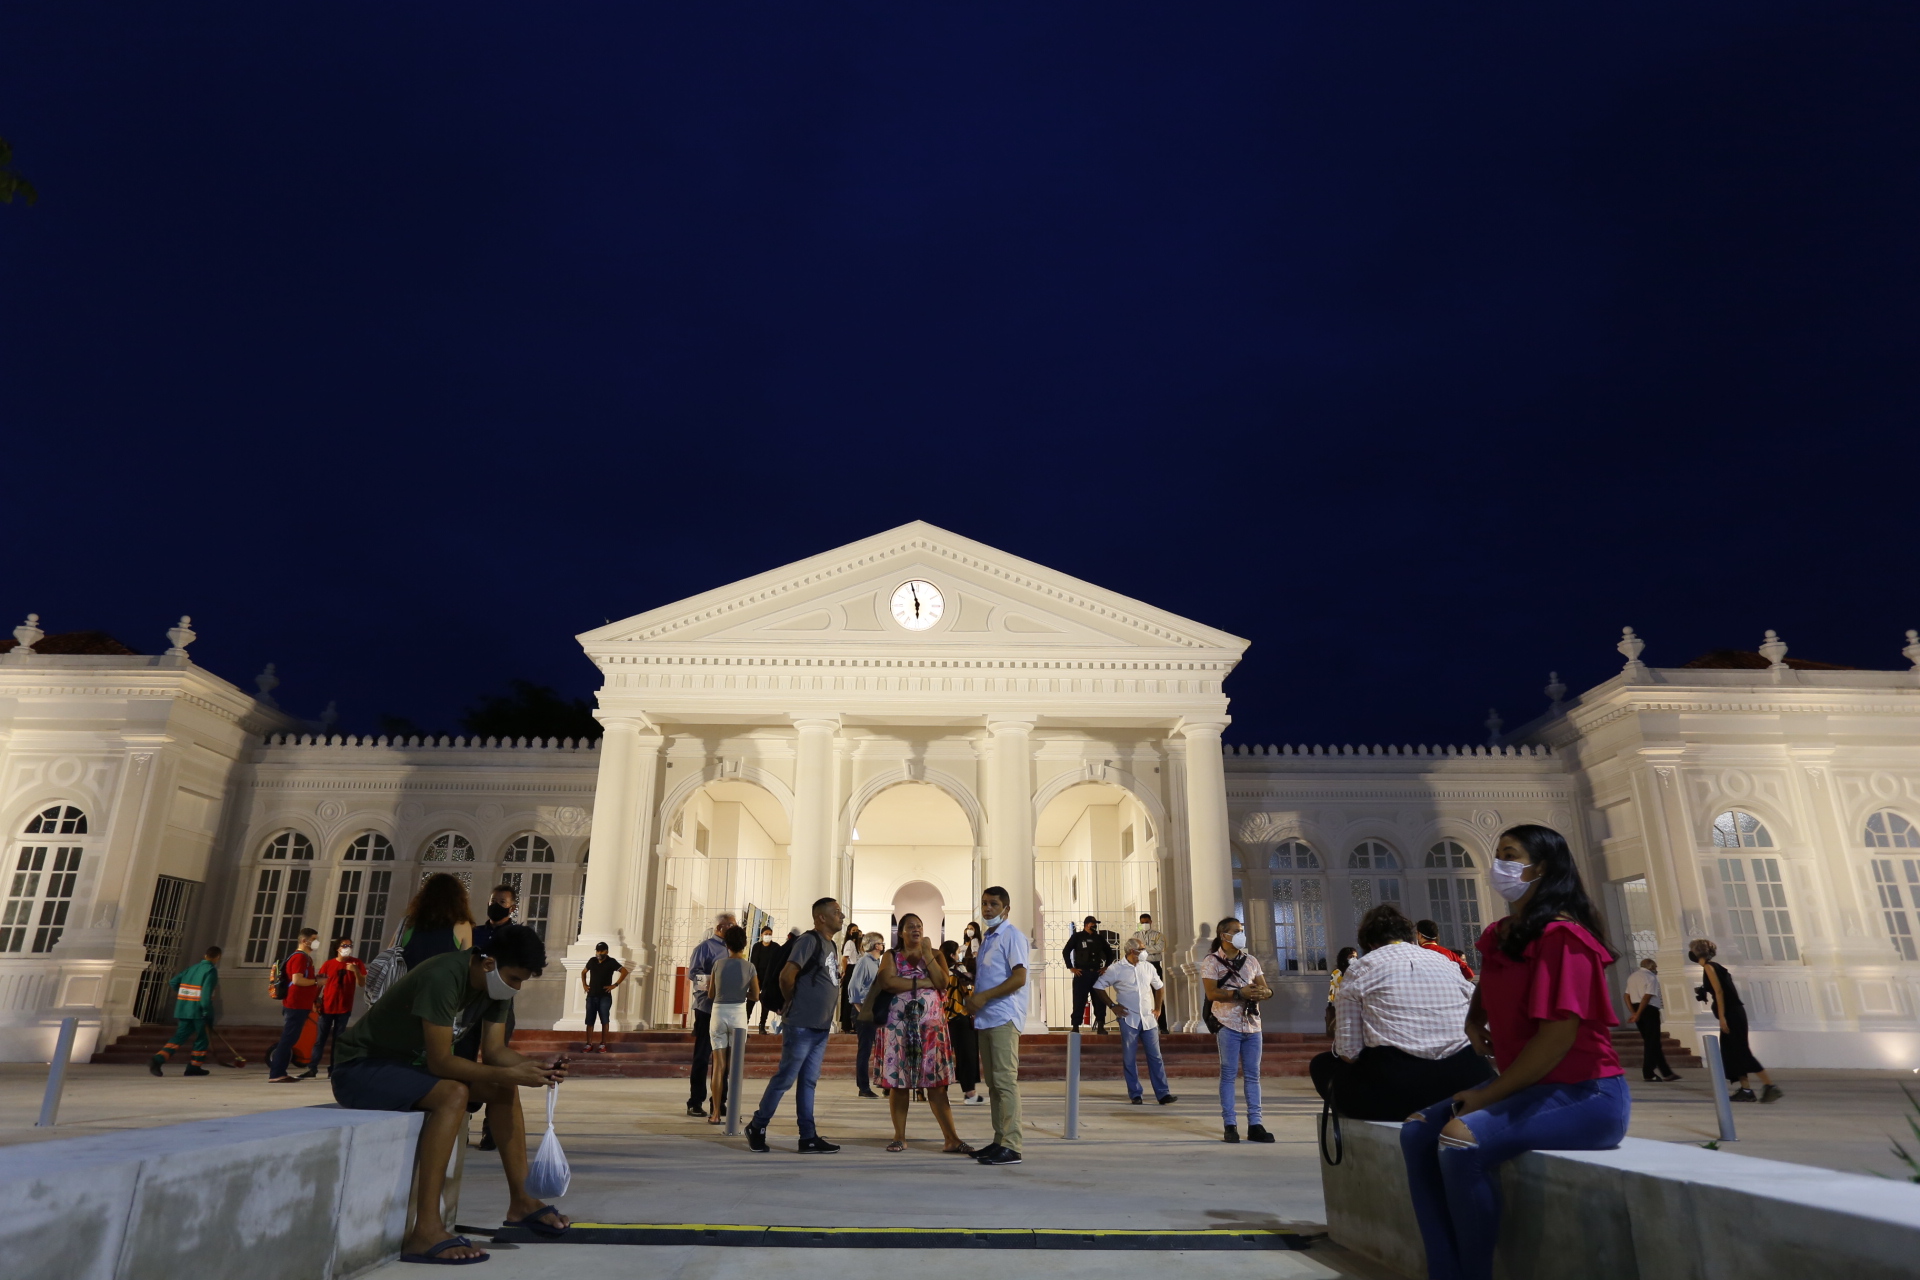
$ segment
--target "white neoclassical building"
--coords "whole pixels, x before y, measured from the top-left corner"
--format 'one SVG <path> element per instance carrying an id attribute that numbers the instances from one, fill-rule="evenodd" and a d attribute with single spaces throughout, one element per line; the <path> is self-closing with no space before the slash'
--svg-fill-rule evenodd
<path id="1" fill-rule="evenodd" d="M 1032 1030 L 1069 1016 L 1059 947 L 1086 914 L 1124 935 L 1144 910 L 1163 924 L 1180 974 L 1212 919 L 1236 911 L 1277 982 L 1269 1029 L 1317 1030 L 1328 962 L 1372 902 L 1396 901 L 1464 946 L 1494 910 L 1483 876 L 1498 831 L 1526 820 L 1565 832 L 1599 891 L 1621 950 L 1660 958 L 1673 1030 L 1694 1040 L 1685 939 L 1713 935 L 1749 994 L 1760 1056 L 1778 1064 L 1920 1065 L 1920 643 L 1900 671 L 1809 669 L 1778 644 L 1706 667 L 1650 668 L 1629 636 L 1620 675 L 1576 698 L 1554 683 L 1549 713 L 1494 746 L 1222 746 L 1229 720 L 1223 684 L 1248 642 L 920 522 L 581 635 L 601 675 L 598 742 L 314 737 L 272 706 L 192 664 L 183 627 L 165 656 L 34 652 L 35 627 L 0 662 L 0 822 L 9 836 L 0 954 L 0 1058 L 45 1058 L 61 1016 L 82 1019 L 82 1052 L 159 1010 L 158 981 L 205 941 L 228 950 L 228 1021 L 270 1021 L 263 972 L 304 924 L 376 947 L 425 873 L 453 870 L 478 890 L 510 879 L 559 962 L 521 1001 L 522 1022 L 579 1027 L 578 966 L 601 940 L 636 968 L 615 1016 L 625 1029 L 679 1025 L 686 1001 L 680 967 L 719 909 L 803 928 L 811 901 L 835 895 L 868 931 L 912 910 L 950 938 L 975 916 L 980 888 L 1000 883 L 1038 946 Z M 1175 1016 L 1193 1017 L 1193 982 L 1173 982 Z"/>

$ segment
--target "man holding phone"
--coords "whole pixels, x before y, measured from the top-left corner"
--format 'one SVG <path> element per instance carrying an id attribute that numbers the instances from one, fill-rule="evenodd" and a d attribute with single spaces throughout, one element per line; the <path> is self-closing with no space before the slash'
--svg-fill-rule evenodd
<path id="1" fill-rule="evenodd" d="M 442 1186 L 455 1142 L 463 1139 L 469 1113 L 485 1105 L 508 1185 L 509 1207 L 504 1225 L 523 1227 L 541 1236 L 562 1236 L 570 1220 L 525 1192 L 529 1160 L 518 1088 L 551 1087 L 566 1078 L 565 1055 L 547 1066 L 514 1052 L 505 1043 L 514 997 L 528 978 L 540 976 L 546 961 L 544 942 L 532 928 L 509 924 L 498 929 L 484 950 L 442 952 L 413 968 L 336 1041 L 332 1084 L 336 1102 L 349 1109 L 427 1112 L 417 1147 L 414 1180 L 414 1226 L 402 1246 L 401 1261 L 451 1264 L 482 1261 L 489 1255 L 447 1228 L 441 1213 Z"/>

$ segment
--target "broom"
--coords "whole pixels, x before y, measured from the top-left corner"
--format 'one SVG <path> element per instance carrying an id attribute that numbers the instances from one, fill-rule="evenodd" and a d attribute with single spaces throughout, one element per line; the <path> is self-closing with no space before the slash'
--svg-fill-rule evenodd
<path id="1" fill-rule="evenodd" d="M 233 1068 L 244 1068 L 248 1063 L 248 1059 L 234 1050 L 230 1043 L 222 1034 L 215 1030 L 214 1035 L 232 1056 L 232 1060 L 221 1064 Z"/>

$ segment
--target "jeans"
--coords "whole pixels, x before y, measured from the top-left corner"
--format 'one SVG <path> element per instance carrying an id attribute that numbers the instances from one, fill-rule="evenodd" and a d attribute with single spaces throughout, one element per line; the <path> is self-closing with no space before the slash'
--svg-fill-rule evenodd
<path id="1" fill-rule="evenodd" d="M 703 1107 L 707 1098 L 707 1079 L 711 1055 L 710 1034 L 711 1013 L 710 1008 L 695 1008 L 693 1019 L 693 1055 L 691 1067 L 689 1107 Z"/>
<path id="2" fill-rule="evenodd" d="M 1244 1077 L 1244 1089 L 1249 1125 L 1261 1125 L 1263 1121 L 1260 1075 L 1263 1041 L 1261 1032 L 1242 1033 L 1223 1026 L 1217 1037 L 1220 1066 L 1219 1087 L 1224 1125 L 1230 1129 L 1237 1125 L 1234 1085 L 1236 1073 Z"/>
<path id="3" fill-rule="evenodd" d="M 585 1025 L 587 1031 L 591 1031 L 597 1019 L 603 1032 L 610 1030 L 610 1015 L 612 1003 L 612 993 L 610 989 L 596 991 L 590 990 L 586 993 L 585 1006 Z"/>
<path id="4" fill-rule="evenodd" d="M 1134 1026 L 1130 1016 L 1123 1014 L 1119 1018 L 1124 1075 L 1129 1097 L 1136 1099 L 1142 1096 L 1137 1067 L 1137 1049 L 1143 1045 L 1148 1059 L 1150 1080 L 1156 1099 L 1168 1096 L 1170 1091 L 1160 1050 L 1157 1026 L 1149 1024 L 1143 1028 Z M 1250 1103 L 1250 1109 L 1258 1104 Z"/>
<path id="5" fill-rule="evenodd" d="M 857 1043 L 856 1060 L 856 1081 L 858 1091 L 863 1094 L 870 1092 L 870 1058 L 876 1037 L 877 1027 L 873 1022 L 856 1022 Z"/>
<path id="6" fill-rule="evenodd" d="M 766 1087 L 759 1105 L 749 1123 L 752 1128 L 762 1131 L 770 1121 L 782 1098 L 790 1087 L 795 1089 L 796 1115 L 801 1139 L 817 1138 L 813 1112 L 814 1095 L 831 1028 L 805 1028 L 788 1023 L 783 1030 L 781 1059 L 775 1074 Z"/>
<path id="7" fill-rule="evenodd" d="M 339 1036 L 346 1029 L 350 1013 L 333 1014 L 322 1012 L 318 1014 L 318 1028 L 309 1061 L 309 1070 L 317 1071 L 323 1064 L 329 1040 L 336 1042 Z M 328 1067 L 330 1073 L 331 1067 L 329 1062 Z"/>
<path id="8" fill-rule="evenodd" d="M 1425 1244 L 1430 1280 L 1491 1280 L 1501 1212 L 1497 1173 L 1499 1164 L 1528 1150 L 1604 1150 L 1616 1147 L 1628 1127 L 1631 1100 L 1624 1076 L 1569 1083 L 1539 1083 L 1461 1119 L 1477 1140 L 1475 1147 L 1441 1147 L 1438 1135 L 1453 1114 L 1451 1098 L 1433 1105 L 1402 1126 L 1401 1137 L 1414 1212 Z"/>
<path id="9" fill-rule="evenodd" d="M 269 1078 L 278 1079 L 287 1075 L 292 1052 L 305 1026 L 310 1010 L 283 1008 L 283 1028 L 280 1038 L 268 1056 Z"/>

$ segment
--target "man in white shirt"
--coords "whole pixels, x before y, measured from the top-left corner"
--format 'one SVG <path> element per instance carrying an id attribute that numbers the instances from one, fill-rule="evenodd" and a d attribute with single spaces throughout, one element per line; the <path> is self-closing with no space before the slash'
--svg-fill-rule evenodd
<path id="1" fill-rule="evenodd" d="M 1330 1097 L 1341 1114 L 1359 1119 L 1397 1120 L 1460 1091 L 1481 1085 L 1493 1074 L 1487 1062 L 1473 1050 L 1463 1026 L 1475 989 L 1452 958 L 1418 946 L 1414 924 L 1392 903 L 1383 903 L 1368 911 L 1357 932 L 1363 952 L 1349 967 L 1335 998 L 1334 1052 L 1319 1054 L 1310 1064 L 1310 1074 L 1322 1098 Z"/>
<path id="2" fill-rule="evenodd" d="M 1143 957 L 1142 939 L 1137 935 L 1126 942 L 1124 959 L 1109 966 L 1095 984 L 1095 989 L 1105 991 L 1119 1010 L 1123 1067 L 1130 1104 L 1144 1105 L 1137 1067 L 1137 1049 L 1143 1044 L 1148 1058 L 1150 1080 L 1158 1103 L 1165 1106 L 1178 1100 L 1170 1091 L 1159 1045 L 1157 1020 L 1162 1010 L 1164 982 L 1155 967 Z"/>
<path id="3" fill-rule="evenodd" d="M 1661 1000 L 1656 961 L 1649 957 L 1625 980 L 1624 995 L 1630 1021 L 1635 1025 L 1643 1040 L 1643 1079 L 1647 1082 L 1672 1082 L 1680 1079 L 1667 1063 L 1662 1045 Z"/>

